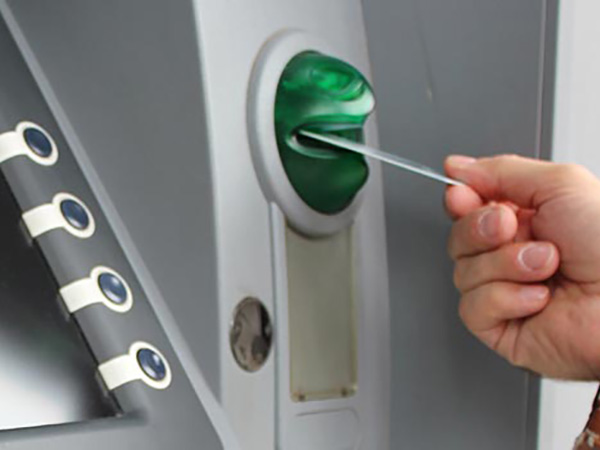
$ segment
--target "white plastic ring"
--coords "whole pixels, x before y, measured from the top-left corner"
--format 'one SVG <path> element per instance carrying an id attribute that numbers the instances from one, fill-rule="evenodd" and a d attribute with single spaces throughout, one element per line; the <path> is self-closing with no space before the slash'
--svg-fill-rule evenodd
<path id="1" fill-rule="evenodd" d="M 55 164 L 58 159 L 58 150 L 55 142 L 47 131 L 35 123 L 25 121 L 19 123 L 14 130 L 0 134 L 0 163 L 4 162 L 17 156 L 25 156 L 38 164 L 45 166 L 50 166 Z M 34 129 L 42 133 L 48 140 L 51 146 L 50 152 L 48 156 L 42 156 L 36 153 L 27 143 L 24 132 L 28 129 Z"/>
<path id="2" fill-rule="evenodd" d="M 73 313 L 88 306 L 96 304 L 102 304 L 111 310 L 118 313 L 126 313 L 133 307 L 133 298 L 131 290 L 129 286 L 122 276 L 112 269 L 104 266 L 97 266 L 90 272 L 90 276 L 72 282 L 60 289 L 61 296 L 69 312 Z M 117 278 L 123 286 L 126 292 L 126 300 L 122 303 L 117 303 L 109 299 L 103 292 L 100 285 L 100 276 L 104 274 L 110 274 Z"/>
<path id="3" fill-rule="evenodd" d="M 88 207 L 78 198 L 71 194 L 62 192 L 55 195 L 51 203 L 41 205 L 23 213 L 22 218 L 31 236 L 35 238 L 47 232 L 55 229 L 62 228 L 78 238 L 88 238 L 93 235 L 95 228 L 95 220 Z M 61 207 L 62 201 L 70 200 L 79 204 L 84 210 L 87 215 L 89 222 L 86 228 L 80 229 L 70 224 L 61 211 Z"/>
<path id="4" fill-rule="evenodd" d="M 113 390 L 127 383 L 140 380 L 152 388 L 161 390 L 167 388 L 170 384 L 172 380 L 172 374 L 171 369 L 164 355 L 155 347 L 145 342 L 139 341 L 131 345 L 128 353 L 113 358 L 101 364 L 98 369 L 108 389 Z M 138 352 L 143 349 L 147 349 L 152 351 L 160 357 L 165 367 L 165 376 L 160 380 L 155 380 L 146 374 L 138 361 Z"/>

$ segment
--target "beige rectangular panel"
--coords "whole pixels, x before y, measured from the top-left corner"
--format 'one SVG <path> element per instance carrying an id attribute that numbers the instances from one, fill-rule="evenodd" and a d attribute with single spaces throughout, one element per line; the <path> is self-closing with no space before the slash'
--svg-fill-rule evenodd
<path id="1" fill-rule="evenodd" d="M 288 296 L 290 359 L 290 394 L 294 401 L 322 400 L 353 395 L 357 387 L 357 371 L 355 294 L 353 262 L 352 228 L 348 228 L 332 236 L 318 239 L 307 238 L 286 227 L 286 250 L 288 281 Z"/>

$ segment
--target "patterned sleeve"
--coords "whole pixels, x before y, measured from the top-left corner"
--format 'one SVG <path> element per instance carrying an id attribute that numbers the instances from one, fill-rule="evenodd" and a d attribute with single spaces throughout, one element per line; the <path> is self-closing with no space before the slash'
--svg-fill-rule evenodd
<path id="1" fill-rule="evenodd" d="M 600 450 L 600 402 L 599 398 L 600 394 L 600 388 L 596 395 L 590 415 L 584 431 L 580 434 L 575 443 L 574 450 L 591 450 L 595 449 Z"/>

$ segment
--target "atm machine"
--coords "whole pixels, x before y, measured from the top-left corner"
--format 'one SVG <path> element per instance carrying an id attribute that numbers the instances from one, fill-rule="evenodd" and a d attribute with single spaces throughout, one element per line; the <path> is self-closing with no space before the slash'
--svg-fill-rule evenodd
<path id="1" fill-rule="evenodd" d="M 0 380 L 0 444 L 8 448 L 221 449 L 245 450 L 536 449 L 537 379 L 506 365 L 470 338 L 458 322 L 449 261 L 444 256 L 449 225 L 440 206 L 443 187 L 383 167 L 374 161 L 299 137 L 299 129 L 327 132 L 374 145 L 437 167 L 451 150 L 476 154 L 512 150 L 539 157 L 549 143 L 556 5 L 548 0 L 495 2 L 391 1 L 192 0 L 156 1 L 0 0 L 0 201 L 3 205 L 0 286 L 0 352 L 8 363 Z"/>

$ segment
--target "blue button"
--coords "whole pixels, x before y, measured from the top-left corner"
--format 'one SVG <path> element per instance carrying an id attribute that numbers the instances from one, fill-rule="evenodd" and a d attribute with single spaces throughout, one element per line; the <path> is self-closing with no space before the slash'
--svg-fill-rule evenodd
<path id="1" fill-rule="evenodd" d="M 52 144 L 50 140 L 45 133 L 35 128 L 26 128 L 23 133 L 24 138 L 26 143 L 31 150 L 36 154 L 41 157 L 45 158 L 50 156 L 53 148 Z"/>
<path id="2" fill-rule="evenodd" d="M 137 351 L 137 359 L 140 366 L 147 376 L 156 381 L 161 381 L 166 377 L 167 371 L 165 363 L 157 353 L 150 349 L 145 348 Z"/>
<path id="3" fill-rule="evenodd" d="M 90 224 L 90 219 L 87 212 L 81 204 L 73 200 L 67 199 L 69 200 L 63 200 L 60 204 L 60 208 L 63 215 L 67 221 L 70 225 L 77 229 L 82 230 L 86 229 Z"/>
<path id="4" fill-rule="evenodd" d="M 102 292 L 107 299 L 116 304 L 123 304 L 127 301 L 128 295 L 127 290 L 123 282 L 118 277 L 111 273 L 105 272 L 98 277 L 98 284 Z"/>

